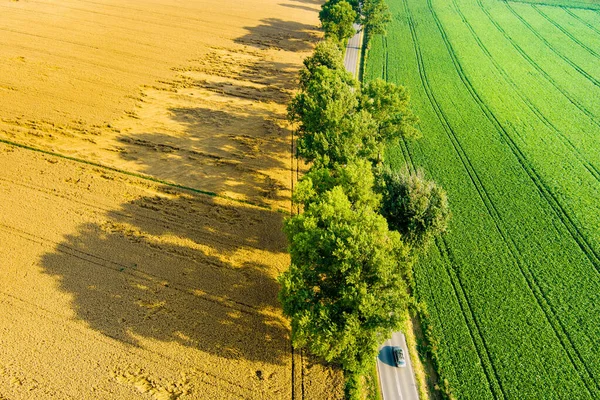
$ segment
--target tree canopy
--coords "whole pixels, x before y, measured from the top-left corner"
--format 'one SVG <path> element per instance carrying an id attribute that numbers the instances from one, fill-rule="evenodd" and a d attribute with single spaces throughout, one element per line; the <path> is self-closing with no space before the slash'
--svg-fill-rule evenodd
<path id="1" fill-rule="evenodd" d="M 387 5 L 384 0 L 365 0 L 362 2 L 361 11 L 362 17 L 361 22 L 364 31 L 365 41 L 368 48 L 373 35 L 378 34 L 386 35 L 387 33 L 386 29 L 388 24 L 391 20 L 391 14 Z"/>
<path id="2" fill-rule="evenodd" d="M 303 60 L 304 67 L 300 72 L 300 79 L 299 81 L 301 89 L 306 89 L 307 85 L 313 78 L 313 73 L 316 71 L 317 67 L 325 67 L 331 70 L 344 71 L 343 55 L 339 46 L 333 40 L 323 40 L 316 45 L 312 55 Z M 349 74 L 346 79 L 352 79 Z"/>
<path id="3" fill-rule="evenodd" d="M 431 238 L 446 231 L 450 216 L 449 206 L 446 192 L 434 182 L 426 180 L 421 171 L 411 174 L 407 172 L 401 173 L 389 170 L 385 170 L 383 177 L 384 182 L 382 208 L 382 215 L 386 218 L 391 229 L 397 230 L 412 245 L 420 247 L 427 245 Z"/>
<path id="4" fill-rule="evenodd" d="M 416 127 L 418 119 L 413 113 L 409 106 L 410 98 L 405 87 L 379 79 L 375 79 L 362 85 L 361 107 L 369 112 L 372 116 L 378 127 L 378 136 L 377 140 L 388 143 L 401 137 L 410 138 L 418 138 L 421 134 Z"/>
<path id="5" fill-rule="evenodd" d="M 357 19 L 357 13 L 347 1 L 340 1 L 336 2 L 326 2 L 322 7 L 319 16 L 326 38 L 334 38 L 345 48 L 347 41 L 356 33 L 353 25 Z"/>
<path id="6" fill-rule="evenodd" d="M 299 123 L 298 132 L 298 155 L 307 161 L 312 162 L 318 167 L 328 167 L 338 164 L 345 164 L 358 157 L 364 157 L 374 160 L 380 149 L 380 145 L 377 141 L 377 126 L 369 111 L 358 109 L 357 82 L 344 70 L 333 70 L 323 66 L 316 66 L 310 74 L 311 78 L 305 84 L 304 90 L 293 99 L 288 108 L 288 114 L 290 121 Z"/>
<path id="7" fill-rule="evenodd" d="M 286 221 L 285 230 L 290 241 L 291 267 L 278 278 L 281 285 L 280 298 L 285 315 L 290 316 L 292 321 L 292 339 L 295 346 L 308 348 L 312 353 L 329 361 L 339 362 L 346 373 L 360 373 L 376 355 L 379 341 L 398 328 L 400 315 L 396 311 L 405 309 L 408 299 L 406 284 L 401 275 L 410 267 L 407 261 L 408 249 L 402 242 L 398 233 L 388 230 L 386 220 L 369 206 L 351 202 L 341 186 L 335 186 L 310 203 L 304 212 Z"/>
<path id="8" fill-rule="evenodd" d="M 346 165 L 342 165 L 338 164 L 331 168 L 312 168 L 299 182 L 294 193 L 294 202 L 308 208 L 310 204 L 318 200 L 321 195 L 338 186 L 341 187 L 351 204 L 358 206 L 368 206 L 375 210 L 380 209 L 381 195 L 373 190 L 375 183 L 375 178 L 373 173 L 371 164 L 366 160 L 362 159 L 357 159 Z"/>
<path id="9" fill-rule="evenodd" d="M 339 40 L 347 34 L 341 27 L 351 25 L 350 13 L 362 11 L 368 33 L 382 33 L 380 23 L 385 23 L 385 4 L 379 0 L 365 0 L 361 5 L 356 1 L 330 0 L 323 6 L 321 17 L 328 39 L 318 44 L 313 55 L 305 60 L 300 76 L 300 91 L 288 106 L 288 119 L 297 125 L 297 155 L 311 166 L 299 182 L 293 194 L 293 200 L 303 212 L 286 220 L 284 230 L 290 241 L 291 267 L 279 277 L 281 288 L 279 295 L 285 315 L 291 318 L 293 343 L 328 361 L 339 363 L 344 371 L 346 395 L 351 399 L 360 398 L 359 378 L 376 355 L 379 342 L 397 329 L 401 312 L 406 309 L 409 296 L 407 286 L 411 279 L 411 246 L 424 244 L 432 235 L 445 229 L 448 213 L 445 192 L 431 182 L 426 182 L 421 178 L 399 176 L 386 170 L 380 156 L 388 144 L 403 137 L 418 137 L 417 119 L 410 109 L 408 93 L 404 87 L 378 80 L 362 85 L 345 70 Z"/>

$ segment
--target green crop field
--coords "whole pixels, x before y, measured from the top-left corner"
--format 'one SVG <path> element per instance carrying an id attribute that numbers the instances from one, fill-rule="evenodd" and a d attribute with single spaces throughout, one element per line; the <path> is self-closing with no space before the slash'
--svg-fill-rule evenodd
<path id="1" fill-rule="evenodd" d="M 387 0 L 393 15 L 386 38 L 376 37 L 366 62 L 365 79 L 383 78 L 409 87 L 413 106 L 421 121 L 422 139 L 389 149 L 387 159 L 396 168 L 421 168 L 447 190 L 453 213 L 450 231 L 430 249 L 428 257 L 415 267 L 417 296 L 427 304 L 435 338 L 439 339 L 439 369 L 459 399 L 600 399 L 600 12 L 592 9 L 599 4 L 590 1 L 533 3 L 486 0 Z"/>

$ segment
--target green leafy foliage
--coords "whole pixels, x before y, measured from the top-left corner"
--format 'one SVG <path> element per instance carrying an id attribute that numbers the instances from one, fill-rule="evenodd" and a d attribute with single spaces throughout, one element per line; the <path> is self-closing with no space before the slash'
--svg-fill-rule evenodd
<path id="1" fill-rule="evenodd" d="M 375 36 L 366 65 L 365 77 L 386 79 L 410 87 L 413 107 L 420 117 L 423 141 L 400 143 L 386 150 L 386 163 L 401 171 L 408 166 L 421 166 L 447 190 L 453 215 L 452 229 L 429 249 L 427 259 L 416 263 L 414 271 L 417 297 L 428 304 L 428 326 L 444 390 L 453 393 L 456 398 L 479 399 L 527 399 L 600 398 L 600 347 L 592 344 L 600 335 L 600 236 L 599 169 L 600 98 L 597 94 L 599 72 L 597 58 L 590 50 L 596 41 L 590 33 L 598 14 L 582 9 L 521 4 L 488 0 L 388 0 L 393 15 L 386 40 Z"/>
<path id="2" fill-rule="evenodd" d="M 346 71 L 330 69 L 324 66 L 316 66 L 313 71 L 303 91 L 294 98 L 288 108 L 288 114 L 291 122 L 299 122 L 298 135 L 298 155 L 319 167 L 330 167 L 336 164 L 345 164 L 359 157 L 375 159 L 380 147 L 376 135 L 377 129 L 375 121 L 367 111 L 358 109 L 358 101 L 356 91 L 356 83 Z"/>
<path id="3" fill-rule="evenodd" d="M 379 209 L 380 206 L 381 196 L 373 190 L 375 179 L 372 170 L 371 163 L 363 159 L 358 159 L 346 165 L 336 165 L 332 168 L 312 168 L 299 182 L 294 194 L 294 202 L 308 208 L 310 204 L 318 200 L 322 193 L 325 193 L 337 186 L 341 187 L 348 199 L 352 204 L 360 207 L 367 206 L 375 210 Z"/>
<path id="4" fill-rule="evenodd" d="M 361 107 L 369 112 L 377 124 L 379 134 L 377 140 L 389 145 L 394 141 L 401 137 L 410 138 L 416 138 L 420 137 L 420 133 L 415 126 L 418 122 L 418 118 L 413 113 L 409 106 L 410 98 L 405 87 L 380 79 L 374 79 L 362 85 Z"/>
<path id="5" fill-rule="evenodd" d="M 327 0 L 322 6 L 322 10 L 332 7 L 337 4 L 342 2 L 346 2 L 351 5 L 351 6 L 353 10 L 356 14 L 356 23 L 360 23 L 360 14 L 361 10 L 360 3 L 358 0 Z"/>
<path id="6" fill-rule="evenodd" d="M 399 328 L 399 317 L 408 305 L 408 283 L 412 283 L 410 249 L 398 231 L 389 230 L 387 220 L 380 214 L 382 195 L 374 191 L 375 181 L 374 172 L 382 169 L 381 156 L 386 145 L 402 137 L 417 137 L 416 118 L 410 111 L 408 94 L 404 88 L 381 81 L 373 82 L 362 91 L 360 86 L 343 67 L 342 54 L 337 43 L 345 34 L 333 30 L 341 27 L 336 12 L 344 14 L 344 24 L 350 25 L 350 4 L 343 1 L 330 1 L 323 6 L 321 17 L 329 39 L 316 46 L 315 53 L 304 61 L 305 68 L 300 73 L 300 92 L 288 106 L 288 119 L 297 125 L 297 155 L 312 164 L 308 172 L 299 182 L 292 198 L 303 212 L 287 220 L 284 228 L 290 243 L 291 267 L 278 278 L 282 288 L 279 295 L 285 315 L 291 318 L 293 343 L 328 361 L 339 363 L 344 371 L 346 396 L 350 399 L 362 399 L 361 377 L 373 363 L 380 341 Z M 431 211 L 418 209 L 423 214 Z M 429 225 L 427 233 L 433 235 Z"/>
<path id="7" fill-rule="evenodd" d="M 295 346 L 303 347 L 326 360 L 339 362 L 345 371 L 361 372 L 376 355 L 380 338 L 389 336 L 399 325 L 399 315 L 393 311 L 405 309 L 408 297 L 406 285 L 401 275 L 410 267 L 407 259 L 408 247 L 402 243 L 399 233 L 388 230 L 386 220 L 367 205 L 350 201 L 342 186 L 335 186 L 307 205 L 303 213 L 291 218 L 286 222 L 285 229 L 290 242 L 291 266 L 279 279 L 281 286 L 280 298 L 284 312 L 292 320 L 292 339 Z"/>
<path id="8" fill-rule="evenodd" d="M 304 90 L 306 89 L 309 83 L 313 78 L 313 74 L 318 67 L 325 67 L 331 70 L 344 71 L 343 54 L 338 44 L 331 40 L 324 40 L 317 44 L 312 55 L 308 57 L 303 61 L 304 67 L 300 72 L 300 88 Z M 350 77 L 347 77 L 346 80 L 350 82 Z"/>
<path id="9" fill-rule="evenodd" d="M 339 42 L 345 48 L 347 41 L 356 33 L 353 25 L 357 18 L 357 13 L 347 1 L 339 1 L 337 2 L 328 2 L 323 5 L 319 16 L 326 38 L 333 38 Z"/>
<path id="10" fill-rule="evenodd" d="M 422 247 L 428 244 L 432 238 L 441 234 L 446 231 L 450 215 L 449 205 L 446 193 L 443 189 L 432 181 L 428 181 L 424 178 L 422 170 L 412 174 L 407 172 L 403 173 L 386 169 L 383 174 L 383 181 L 384 185 L 382 189 L 383 194 L 382 215 L 386 218 L 391 229 L 399 231 L 407 241 L 418 247 Z"/>
<path id="11" fill-rule="evenodd" d="M 369 47 L 373 36 L 379 34 L 386 35 L 387 31 L 387 26 L 391 19 L 391 14 L 385 0 L 364 0 L 362 3 L 361 10 L 362 18 L 361 22 L 364 32 L 364 37 L 367 47 Z"/>

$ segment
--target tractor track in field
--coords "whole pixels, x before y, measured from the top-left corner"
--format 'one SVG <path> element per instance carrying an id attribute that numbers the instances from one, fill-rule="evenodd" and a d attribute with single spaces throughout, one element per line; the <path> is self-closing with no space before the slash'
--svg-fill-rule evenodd
<path id="1" fill-rule="evenodd" d="M 463 158 L 464 157 L 472 170 L 469 174 L 480 195 L 480 196 L 510 252 L 511 256 L 519 268 L 520 272 L 553 330 L 559 339 L 562 346 L 569 356 L 571 362 L 585 384 L 587 389 L 591 395 L 594 390 L 595 392 L 593 375 L 587 367 L 562 323 L 558 326 L 550 320 L 552 316 L 557 315 L 548 304 L 548 300 L 539 287 L 538 283 L 533 277 L 530 272 L 520 261 L 516 255 L 519 254 L 517 245 L 511 237 L 507 233 L 499 213 L 495 207 L 491 199 L 485 190 L 484 186 L 471 165 L 466 154 L 460 146 L 458 139 L 454 138 L 457 142 L 455 148 L 459 154 L 467 171 L 470 171 Z M 451 56 L 454 65 L 462 81 L 484 113 L 496 128 L 503 132 L 508 142 L 514 145 L 513 153 L 516 151 L 520 152 L 509 136 L 503 129 L 499 123 L 483 103 L 466 77 L 457 59 L 453 49 L 433 8 L 430 0 L 427 3 L 443 39 L 446 44 L 447 51 Z M 473 176 L 474 175 L 481 188 L 479 188 Z M 448 123 L 447 132 L 452 130 Z M 525 171 L 528 172 L 521 161 L 519 160 Z M 538 185 L 530 174 L 530 176 L 533 182 Z M 600 388 L 598 382 L 595 387 Z M 591 259 L 593 265 L 598 269 Z M 514 155 L 519 159 L 518 154 Z M 440 107 L 436 103 L 436 108 Z M 580 371 L 583 368 L 585 372 Z M 525 160 L 521 153 L 521 157 Z M 560 215 L 557 215 L 561 220 Z M 449 253 L 449 246 L 447 250 Z"/>
<path id="2" fill-rule="evenodd" d="M 526 265 L 522 263 L 518 256 L 519 252 L 517 244 L 507 232 L 507 228 L 498 229 L 505 243 L 509 246 L 512 257 L 519 267 L 522 275 L 537 301 L 547 320 L 551 325 L 561 344 L 567 353 L 572 364 L 586 383 L 588 390 L 594 390 L 594 382 L 593 375 L 586 365 L 581 354 L 575 345 L 565 326 L 557 317 L 558 317 L 534 276 Z M 474 31 L 467 19 L 461 11 L 455 0 L 453 0 L 454 5 L 458 13 L 479 45 L 486 55 L 502 75 L 510 84 L 537 116 L 540 112 L 527 100 L 520 93 L 516 85 L 494 59 Z M 502 219 L 498 213 L 494 218 L 498 227 L 502 226 Z M 558 133 L 561 134 L 553 125 L 549 125 Z M 482 8 L 481 1 L 477 0 Z M 596 180 L 599 176 L 595 174 Z M 546 121 L 545 116 L 542 120 Z"/>
<path id="3" fill-rule="evenodd" d="M 590 394 L 594 391 L 590 386 L 594 387 L 594 380 L 593 375 L 587 367 L 569 335 L 565 330 L 564 325 L 560 324 L 560 330 L 558 330 L 556 324 L 551 321 L 551 316 L 556 315 L 550 305 L 550 310 L 547 310 L 542 303 L 548 303 L 548 300 L 539 287 L 539 285 L 532 275 L 528 280 L 529 270 L 525 273 L 523 264 L 521 264 L 517 256 L 518 252 L 518 248 L 513 239 L 507 240 L 511 237 L 505 232 L 505 228 L 502 228 L 502 220 L 498 212 L 489 198 L 488 200 L 494 212 L 487 208 L 494 220 L 499 231 L 510 250 L 512 256 L 519 267 L 522 275 L 526 281 L 530 289 L 536 298 L 538 304 L 546 316 L 553 329 L 561 342 L 562 346 L 569 355 L 571 361 L 585 383 Z M 428 0 L 428 4 L 438 27 L 443 37 L 456 69 L 459 73 L 459 75 L 477 103 L 481 108 L 484 113 L 496 127 L 499 131 L 503 132 L 509 143 L 514 145 L 516 150 L 521 154 L 516 145 L 502 127 L 485 105 L 476 92 L 466 77 L 450 43 L 446 36 L 440 21 L 439 21 L 431 4 L 431 0 Z M 582 376 L 581 367 L 583 366 L 587 376 Z M 542 294 L 543 300 L 536 295 L 536 291 Z M 565 347 L 565 337 L 571 346 Z M 577 357 L 578 363 L 573 359 L 573 351 Z M 596 389 L 600 389 L 599 383 L 595 383 Z M 529 175 L 533 182 L 536 183 L 533 176 Z M 593 265 L 598 269 L 597 265 L 590 259 Z M 522 160 L 521 165 L 525 160 L 521 153 Z M 535 172 L 532 167 L 530 172 Z M 546 189 L 551 196 L 550 191 L 546 188 Z M 537 175 L 537 179 L 541 180 Z M 548 313 L 552 313 L 549 317 Z M 563 219 L 558 215 L 561 220 Z"/>
<path id="4" fill-rule="evenodd" d="M 164 281 L 165 277 L 151 273 L 135 270 L 131 266 L 94 254 L 73 247 L 17 228 L 0 223 L 0 230 L 10 233 L 14 233 L 26 240 L 41 244 L 44 243 L 52 246 L 62 253 L 100 267 L 129 275 L 150 282 Z M 127 213 L 83 201 L 45 189 L 6 179 L 1 177 L 0 180 L 12 186 L 19 186 L 45 194 L 48 198 L 58 197 L 104 214 L 109 213 L 127 220 L 139 219 L 149 221 L 160 226 L 168 225 L 181 228 L 199 234 L 203 232 L 198 229 L 194 229 L 193 225 L 183 223 L 172 218 L 158 218 L 140 213 Z M 213 295 L 209 293 L 201 294 L 191 294 L 189 289 L 170 282 L 169 288 L 182 294 L 207 301 L 224 307 L 231 308 L 249 315 L 261 315 L 260 309 L 254 305 L 238 301 L 225 296 Z M 240 274 L 241 271 L 223 264 L 205 259 L 199 260 L 189 255 L 177 252 L 176 257 L 189 258 L 192 263 L 200 263 L 213 269 L 230 271 L 234 274 Z M 214 240 L 214 235 L 211 235 L 211 244 L 231 245 L 231 241 L 224 241 Z M 141 209 L 147 208 L 152 213 L 152 204 L 145 205 L 141 203 L 139 205 Z M 139 239 L 141 244 L 155 246 L 144 238 Z"/>
<path id="5" fill-rule="evenodd" d="M 41 39 L 50 41 L 54 41 L 88 49 L 99 50 L 99 46 L 90 45 L 85 43 L 79 42 L 73 40 L 61 39 L 56 37 L 37 34 L 21 30 L 6 28 L 0 28 L 0 31 L 13 33 L 16 34 L 28 36 L 37 39 Z M 111 54 L 116 54 L 127 57 L 133 62 L 140 59 L 155 62 L 159 62 L 159 59 L 154 57 L 143 56 L 115 49 L 111 51 Z"/>
<path id="6" fill-rule="evenodd" d="M 460 9 L 456 1 L 457 0 L 453 0 L 454 6 L 480 48 L 504 79 L 513 89 L 518 96 L 546 127 L 555 133 L 568 148 L 570 148 L 575 156 L 595 179 L 600 182 L 600 170 L 594 166 L 560 130 L 539 110 L 519 88 L 517 84 L 512 80 L 508 74 L 494 58 L 478 36 L 469 22 Z M 600 128 L 600 122 L 597 121 L 594 115 L 573 99 L 563 90 L 535 63 L 509 38 L 504 31 L 500 29 L 490 17 L 490 21 L 500 30 L 509 41 L 526 59 L 537 70 L 574 105 L 590 118 L 593 123 Z M 481 8 L 484 9 L 481 0 L 477 0 Z M 484 10 L 487 16 L 487 10 Z"/>
<path id="7" fill-rule="evenodd" d="M 12 146 L 38 153 L 45 154 L 59 158 L 103 169 L 109 172 L 114 172 L 125 175 L 160 184 L 192 193 L 199 194 L 222 199 L 233 202 L 283 214 L 289 215 L 287 211 L 280 208 L 275 209 L 267 205 L 256 203 L 249 200 L 239 199 L 225 195 L 188 186 L 182 185 L 148 175 L 142 172 L 132 172 L 122 169 L 101 164 L 93 161 L 89 161 L 55 152 L 34 147 L 26 144 L 20 143 L 5 139 L 0 135 L 0 142 Z M 0 129 L 0 133 L 2 133 L 3 129 Z M 3 122 L 0 119 L 0 124 Z"/>
<path id="8" fill-rule="evenodd" d="M 160 18 L 169 17 L 179 19 L 183 18 L 181 14 L 172 14 L 156 11 L 150 12 L 144 8 L 128 7 L 121 5 L 107 4 L 103 2 L 84 0 L 76 0 L 80 3 L 85 4 L 90 4 L 113 8 L 113 9 L 130 11 L 143 12 L 147 14 L 153 14 Z M 197 23 L 208 24 L 212 26 L 222 26 L 222 24 L 215 23 L 213 19 L 208 19 L 186 16 L 184 18 L 193 24 Z M 233 18 L 251 21 L 251 18 L 244 17 L 238 13 L 230 13 L 220 12 L 217 16 L 229 19 Z M 37 0 L 37 3 L 44 4 L 51 4 L 49 3 Z M 177 9 L 183 9 L 179 5 Z M 193 8 L 188 10 L 194 10 Z"/>
<path id="9" fill-rule="evenodd" d="M 563 6 L 559 7 L 569 15 L 577 20 L 581 23 L 588 27 L 589 29 L 593 30 L 596 34 L 600 35 L 600 29 L 597 28 L 574 13 L 567 7 Z"/>
<path id="10" fill-rule="evenodd" d="M 59 54 L 50 50 L 41 49 L 38 47 L 19 44 L 19 48 L 31 51 L 36 53 L 43 54 L 48 56 L 70 61 L 73 61 L 93 67 L 97 69 L 102 69 L 110 71 L 115 71 L 135 77 L 140 75 L 140 71 L 133 69 L 122 68 L 107 63 L 103 63 L 99 60 L 92 61 L 75 55 L 70 55 L 68 56 Z M 9 40 L 6 42 L 0 42 L 0 45 L 4 48 L 12 45 Z M 150 76 L 153 78 L 159 79 L 159 76 Z M 147 77 L 150 75 L 145 73 Z"/>
<path id="11" fill-rule="evenodd" d="M 423 87 L 438 118 L 450 140 L 474 186 L 479 193 L 480 197 L 486 206 L 482 192 L 483 188 L 478 183 L 478 178 L 469 161 L 465 159 L 465 155 L 456 139 L 455 135 L 436 99 L 430 86 L 424 65 L 416 31 L 412 17 L 406 0 L 404 0 L 404 4 L 406 11 L 409 25 L 417 59 L 419 72 Z M 487 378 L 490 391 L 497 397 L 505 397 L 498 374 L 491 360 L 491 356 L 483 338 L 479 327 L 473 316 L 473 312 L 469 303 L 464 304 L 460 301 L 460 297 L 456 287 L 457 283 L 461 288 L 461 292 L 464 297 L 464 292 L 459 278 L 457 282 L 453 282 L 453 287 L 461 308 L 464 317 L 471 334 L 471 339 L 477 348 L 477 353 L 484 368 L 484 373 Z M 469 321 L 467 315 L 471 315 L 472 321 Z M 468 308 L 468 313 L 464 310 Z"/>
<path id="12" fill-rule="evenodd" d="M 596 58 L 600 58 L 600 55 L 588 46 L 582 42 L 574 36 L 565 28 L 555 21 L 545 13 L 537 6 L 533 3 L 532 8 L 540 14 L 544 18 L 575 43 L 585 50 L 590 54 Z"/>
<path id="13" fill-rule="evenodd" d="M 72 257 L 101 268 L 121 273 L 151 283 L 164 280 L 164 277 L 146 272 L 136 270 L 129 265 L 124 264 L 90 253 L 81 250 L 22 230 L 17 228 L 0 223 L 0 230 L 4 231 L 9 234 L 16 235 L 28 241 L 42 245 L 50 245 L 59 252 L 69 257 Z M 168 288 L 191 298 L 198 299 L 215 304 L 222 307 L 234 309 L 243 313 L 250 315 L 261 315 L 260 311 L 254 306 L 221 296 L 208 294 L 210 293 L 196 294 L 190 293 L 190 288 L 184 288 L 170 282 Z"/>
<path id="14" fill-rule="evenodd" d="M 146 30 L 137 28 L 134 24 L 128 24 L 126 31 L 121 25 L 101 22 L 96 18 L 92 18 L 86 19 L 78 17 L 60 16 L 70 23 L 68 28 L 64 28 L 69 31 L 85 33 L 86 32 L 75 27 L 83 25 L 87 27 L 91 26 L 100 27 L 109 30 L 119 29 L 129 33 L 133 32 L 138 34 L 142 37 L 149 32 Z M 129 39 L 132 43 L 144 46 L 153 49 L 160 50 L 160 47 L 148 42 L 145 42 L 133 39 Z M 35 10 L 35 15 L 41 15 L 53 17 L 57 14 L 39 10 Z M 12 7 L 0 4 L 0 9 L 14 10 Z M 31 17 L 31 13 L 23 10 L 22 12 Z M 27 24 L 32 22 L 29 20 L 20 20 Z"/>
<path id="15" fill-rule="evenodd" d="M 486 364 L 481 358 L 480 347 L 485 348 L 488 356 L 486 367 L 482 371 L 488 382 L 488 386 L 492 394 L 494 393 L 486 368 L 492 368 L 488 350 L 485 344 L 471 308 L 456 272 L 453 266 L 448 266 L 449 263 L 457 263 L 450 252 L 450 249 L 447 243 L 442 237 L 436 240 L 436 247 L 439 249 L 445 274 L 447 277 L 457 302 L 460 308 L 460 314 L 469 332 L 470 341 L 479 357 L 482 365 Z M 403 137 L 401 143 L 401 149 L 408 168 L 414 172 L 418 171 L 406 141 Z M 412 37 L 419 66 L 419 70 L 421 75 L 422 58 L 415 42 L 416 36 L 416 31 L 413 36 L 413 26 L 410 27 Z M 432 287 L 429 277 L 426 273 L 425 275 L 428 282 L 428 288 Z M 477 331 L 479 335 L 479 342 L 473 333 L 473 329 Z M 442 330 L 444 325 L 443 320 L 439 320 L 440 326 Z M 430 294 L 435 299 L 435 292 L 431 290 Z M 434 300 L 433 304 L 436 309 L 438 303 Z M 409 24 L 411 25 L 411 16 L 408 14 Z M 498 382 L 500 392 L 503 393 L 501 387 Z M 466 308 L 470 314 L 464 313 Z M 440 117 L 436 110 L 436 116 Z M 426 91 L 428 98 L 430 94 Z M 439 121 L 445 126 L 441 120 Z M 436 315 L 440 315 L 439 311 Z M 457 288 L 460 288 L 460 293 Z"/>
<path id="16" fill-rule="evenodd" d="M 177 16 L 159 13 L 155 12 L 157 18 L 152 20 L 139 18 L 134 18 L 121 15 L 116 11 L 114 13 L 88 10 L 84 8 L 69 6 L 62 4 L 60 8 L 85 13 L 94 16 L 102 16 L 129 21 L 134 24 L 150 24 L 154 26 L 169 27 L 168 23 L 160 23 L 158 19 L 168 17 L 181 19 L 181 15 Z M 191 18 L 187 17 L 187 22 L 189 25 L 196 24 L 202 24 L 210 26 L 213 31 L 218 32 L 226 32 L 226 31 L 222 24 L 219 24 L 207 19 Z M 52 3 L 42 1 L 30 0 L 29 3 L 44 5 L 53 5 Z M 180 24 L 177 29 L 193 32 L 193 28 Z M 149 11 L 125 7 L 117 7 L 112 7 L 127 10 L 145 11 L 146 15 Z M 100 3 L 79 1 L 81 3 L 95 4 L 108 7 L 104 4 Z"/>
<path id="17" fill-rule="evenodd" d="M 469 331 L 476 330 L 478 335 L 472 336 L 473 343 L 478 350 L 477 353 L 481 354 L 481 348 L 483 348 L 486 356 L 481 360 L 484 366 L 484 370 L 492 370 L 495 379 L 490 384 L 491 393 L 495 399 L 506 399 L 506 394 L 495 366 L 491 359 L 490 352 L 481 332 L 481 328 L 473 311 L 471 303 L 466 295 L 463 285 L 456 269 L 459 264 L 453 255 L 447 242 L 445 239 L 441 239 L 438 244 L 439 249 L 442 257 L 446 272 L 450 278 L 450 282 L 452 286 Z M 486 375 L 490 372 L 486 371 Z"/>
<path id="18" fill-rule="evenodd" d="M 600 81 L 591 75 L 586 71 L 580 67 L 569 58 L 560 52 L 545 38 L 535 29 L 519 14 L 512 8 L 508 2 L 503 2 L 509 11 L 519 19 L 523 25 L 535 35 L 539 39 L 555 54 L 597 87 L 600 87 Z"/>
<path id="19" fill-rule="evenodd" d="M 566 228 L 584 253 L 588 258 L 598 273 L 600 273 L 600 256 L 587 240 L 571 217 L 535 170 L 529 163 L 521 150 L 480 97 L 467 77 L 460 64 L 455 53 L 431 4 L 431 0 L 427 1 L 441 34 L 456 70 L 466 88 L 476 103 L 487 118 L 506 141 L 509 147 L 522 167 Z"/>
<path id="20" fill-rule="evenodd" d="M 513 39 L 498 23 L 484 6 L 481 0 L 476 0 L 480 8 L 486 15 L 490 21 L 496 28 L 507 40 L 520 55 L 539 73 L 564 96 L 583 113 L 590 118 L 590 121 L 600 128 L 600 124 L 599 117 L 590 111 L 578 100 L 574 97 L 565 89 L 561 86 L 522 49 Z M 578 152 L 576 148 L 572 144 L 553 124 L 551 124 L 553 129 L 565 140 L 568 145 Z M 598 179 L 600 179 L 600 171 L 592 165 L 593 171 L 589 171 Z M 491 55 L 487 56 L 495 63 L 495 61 Z M 466 22 L 471 30 L 470 25 L 465 18 L 465 24 Z M 472 32 L 476 39 L 479 40 L 476 34 Z M 532 111 L 533 109 L 537 110 L 537 107 L 533 106 Z M 511 83 L 516 86 L 512 80 Z M 543 117 L 545 121 L 548 118 Z"/>
<path id="21" fill-rule="evenodd" d="M 0 61 L 0 93 L 6 114 L 0 120 L 0 163 L 6 171 L 0 176 L 0 206 L 1 276 L 6 285 L 0 290 L 2 346 L 0 365 L 0 398 L 53 398 L 51 389 L 63 388 L 55 397 L 76 398 L 167 398 L 157 389 L 182 388 L 171 397 L 269 399 L 343 398 L 341 370 L 292 347 L 289 324 L 277 300 L 277 275 L 290 264 L 281 222 L 296 209 L 288 194 L 303 166 L 293 165 L 294 143 L 285 120 L 285 105 L 294 89 L 294 79 L 319 38 L 317 4 L 298 5 L 291 1 L 243 0 L 225 9 L 218 0 L 196 0 L 179 4 L 163 0 L 141 4 L 99 0 L 71 0 L 58 4 L 53 0 L 7 0 L 0 5 L 0 46 L 5 50 Z M 202 369 L 184 385 L 180 366 Z M 142 370 L 148 381 L 123 381 Z M 21 368 L 10 376 L 2 371 L 8 362 Z M 35 378 L 41 384 L 35 395 L 26 393 Z M 9 380 L 19 372 L 24 376 L 22 386 Z"/>
<path id="22" fill-rule="evenodd" d="M 54 197 L 61 198 L 74 203 L 108 214 L 121 217 L 128 220 L 138 219 L 155 222 L 161 225 L 167 224 L 185 229 L 197 234 L 201 234 L 202 230 L 198 229 L 192 224 L 187 224 L 179 217 L 174 212 L 166 215 L 163 214 L 163 218 L 152 217 L 150 213 L 155 211 L 152 202 L 153 199 L 147 199 L 147 202 L 139 202 L 138 207 L 142 210 L 148 210 L 149 215 L 138 213 L 130 213 L 113 209 L 105 205 L 94 204 L 38 186 L 31 185 L 0 177 L 0 180 L 10 185 L 16 186 L 20 186 L 29 190 L 34 190 L 48 196 L 48 198 Z M 224 246 L 231 245 L 231 240 L 226 241 L 217 239 L 212 234 L 211 239 L 211 243 Z"/>

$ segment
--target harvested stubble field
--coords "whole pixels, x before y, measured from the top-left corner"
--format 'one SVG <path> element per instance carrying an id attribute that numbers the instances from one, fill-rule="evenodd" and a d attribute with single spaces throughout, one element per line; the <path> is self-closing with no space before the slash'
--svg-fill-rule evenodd
<path id="1" fill-rule="evenodd" d="M 291 170 L 290 133 L 285 124 L 285 102 L 289 99 L 301 62 L 318 40 L 317 0 L 170 1 L 0 0 L 0 319 L 0 399 L 228 399 L 321 399 L 342 397 L 340 373 L 291 350 L 289 325 L 280 313 L 275 277 L 289 264 L 281 223 L 290 205 Z"/>
<path id="2" fill-rule="evenodd" d="M 545 3 L 486 0 L 388 0 L 394 16 L 389 35 L 374 44 L 367 63 L 367 77 L 382 77 L 409 87 L 416 112 L 420 116 L 423 139 L 390 149 L 388 157 L 399 168 L 421 166 L 448 191 L 453 216 L 449 234 L 437 242 L 428 259 L 415 267 L 418 297 L 427 303 L 434 336 L 439 343 L 439 366 L 459 399 L 600 399 L 600 164 L 600 47 L 599 12 L 592 7 L 582 8 L 583 1 L 558 0 Z"/>

